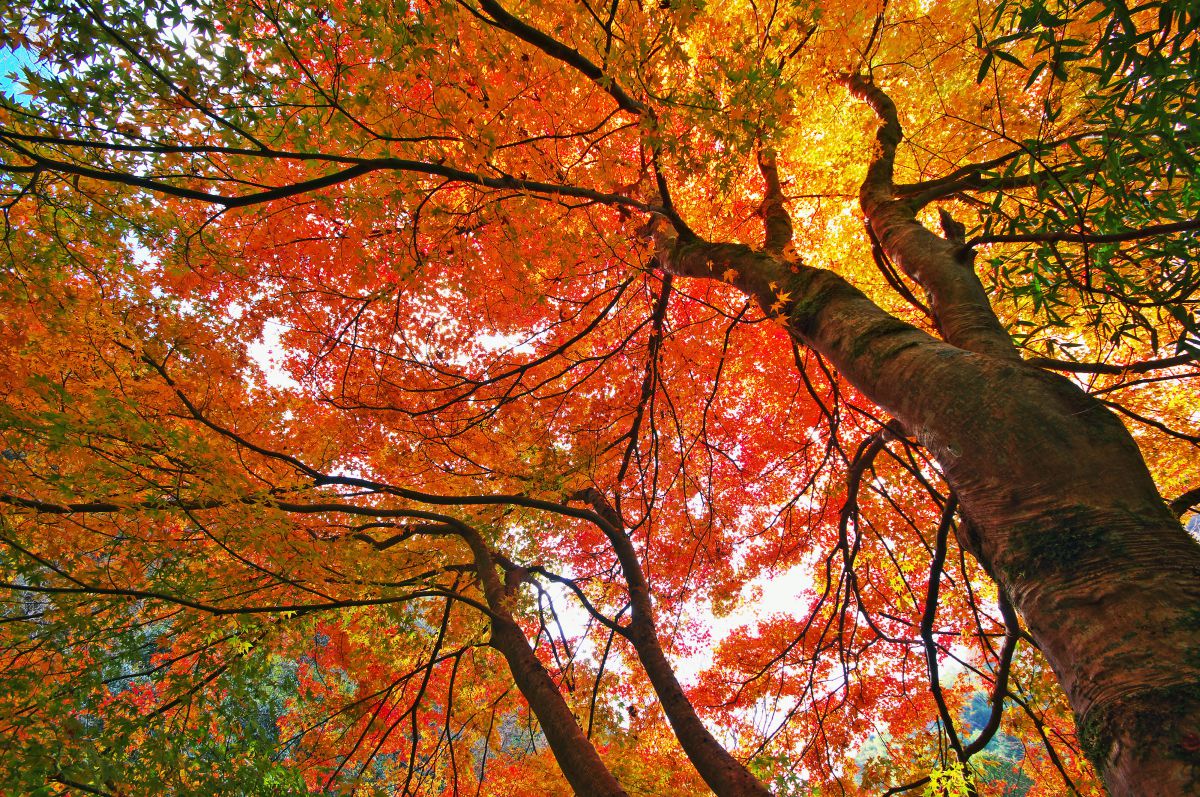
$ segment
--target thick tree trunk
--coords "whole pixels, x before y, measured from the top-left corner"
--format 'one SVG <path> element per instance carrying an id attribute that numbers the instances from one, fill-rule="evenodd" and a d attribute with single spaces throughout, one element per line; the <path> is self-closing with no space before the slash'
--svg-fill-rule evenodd
<path id="1" fill-rule="evenodd" d="M 879 117 L 878 145 L 860 192 L 861 205 L 882 247 L 907 275 L 924 287 L 945 343 L 911 333 L 825 277 L 801 277 L 808 288 L 806 303 L 792 308 L 792 332 L 829 356 L 847 378 L 893 414 L 934 453 L 971 523 L 963 525 L 960 541 L 1004 587 L 1061 682 L 1075 712 L 1080 739 L 1114 796 L 1200 794 L 1200 546 L 1185 533 L 1160 496 L 1135 443 L 1119 419 L 1069 381 L 1022 364 L 972 268 L 972 255 L 960 241 L 941 239 L 916 221 L 917 202 L 895 197 L 891 168 L 902 132 L 893 101 L 865 78 L 849 77 L 845 82 Z"/>
<path id="2" fill-rule="evenodd" d="M 962 541 L 1006 590 L 1060 680 L 1076 715 L 1080 738 L 1113 795 L 1120 797 L 1200 794 L 1200 546 L 1187 535 L 1159 495 L 1134 441 L 1116 416 L 1069 381 L 1033 368 L 1017 359 L 955 347 L 890 316 L 832 272 L 787 263 L 740 245 L 660 241 L 660 257 L 676 275 L 715 278 L 732 268 L 738 273 L 734 283 L 771 313 L 782 292 L 789 295 L 781 318 L 794 338 L 824 354 L 851 383 L 892 414 L 935 455 L 978 535 Z M 980 322 L 977 314 L 967 336 L 979 340 Z"/>
<path id="3" fill-rule="evenodd" d="M 1157 492 L 1132 438 L 1113 415 L 1067 380 L 1020 365 L 985 362 L 979 387 L 970 379 L 936 406 L 918 414 L 918 422 L 978 533 L 962 541 L 1006 589 L 1058 677 L 1075 711 L 1080 739 L 1113 795 L 1180 795 L 1200 793 L 1200 547 L 1184 532 Z"/>

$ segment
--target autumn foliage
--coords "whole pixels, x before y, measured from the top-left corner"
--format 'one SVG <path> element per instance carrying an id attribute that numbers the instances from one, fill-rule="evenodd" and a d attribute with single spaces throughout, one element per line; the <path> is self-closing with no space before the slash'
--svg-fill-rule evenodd
<path id="1" fill-rule="evenodd" d="M 0 196 L 4 213 L 0 329 L 0 774 L 12 794 L 478 794 L 1083 795 L 1128 793 L 1130 759 L 1200 767 L 1195 547 L 1177 522 L 1196 507 L 1197 208 L 1197 11 L 1184 1 L 1042 0 L 729 3 L 535 0 L 75 3 L 33 1 L 0 11 L 7 77 L 0 81 Z M 1115 569 L 1139 561 L 1143 526 L 1182 573 L 1147 563 L 1185 597 L 1146 597 L 1145 629 L 1121 600 L 1160 594 Z M 1119 676 L 1073 645 L 1127 630 L 1165 640 Z M 1090 475 L 1150 487 L 1109 507 Z M 1099 589 L 1062 601 L 1061 641 L 1039 589 Z M 1011 396 L 1026 408 L 1065 405 L 1063 426 L 997 403 Z M 1146 693 L 1173 709 L 1125 706 Z"/>

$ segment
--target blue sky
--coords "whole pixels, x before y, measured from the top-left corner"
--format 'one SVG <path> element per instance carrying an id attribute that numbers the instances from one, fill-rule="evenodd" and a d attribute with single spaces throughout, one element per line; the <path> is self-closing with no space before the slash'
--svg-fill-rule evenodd
<path id="1" fill-rule="evenodd" d="M 19 88 L 9 77 L 13 72 L 20 76 L 23 67 L 32 67 L 37 63 L 31 52 L 23 48 L 12 49 L 6 46 L 0 46 L 0 91 L 12 94 L 19 94 Z"/>

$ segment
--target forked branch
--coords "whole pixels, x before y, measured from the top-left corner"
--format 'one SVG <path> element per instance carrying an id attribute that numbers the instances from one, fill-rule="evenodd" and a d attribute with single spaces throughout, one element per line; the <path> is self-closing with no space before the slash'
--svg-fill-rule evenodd
<path id="1" fill-rule="evenodd" d="M 763 216 L 765 232 L 764 250 L 769 253 L 778 257 L 783 257 L 791 245 L 793 237 L 793 226 L 791 218 L 786 208 L 775 152 L 769 149 L 760 149 L 757 155 L 758 165 L 767 189 L 759 212 Z"/>
<path id="2" fill-rule="evenodd" d="M 876 133 L 876 147 L 860 191 L 860 203 L 872 231 L 884 253 L 928 292 L 930 308 L 937 326 L 947 342 L 964 349 L 1010 360 L 1018 359 L 1016 348 L 992 310 L 986 292 L 973 270 L 971 251 L 960 242 L 946 239 L 931 232 L 915 218 L 919 203 L 897 196 L 894 180 L 895 159 L 903 134 L 896 106 L 889 96 L 864 75 L 847 75 L 842 78 L 843 84 L 874 111 L 881 123 Z"/>

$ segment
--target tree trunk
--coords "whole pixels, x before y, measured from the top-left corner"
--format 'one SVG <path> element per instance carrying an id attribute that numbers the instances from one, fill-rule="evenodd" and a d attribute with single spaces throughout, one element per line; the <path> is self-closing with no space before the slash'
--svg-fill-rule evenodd
<path id="1" fill-rule="evenodd" d="M 557 686 L 529 646 L 524 634 L 516 624 L 507 620 L 493 619 L 491 644 L 505 656 L 515 683 L 535 714 L 559 766 L 575 793 L 583 797 L 628 797 L 626 792 L 607 768 L 563 699 Z"/>
<path id="2" fill-rule="evenodd" d="M 1056 673 L 1074 709 L 1081 742 L 1114 795 L 1179 795 L 1200 793 L 1200 552 L 1160 497 L 1133 441 L 1117 418 L 1066 379 L 1017 364 L 985 363 L 983 383 L 948 394 L 940 406 L 923 414 L 921 427 L 977 531 L 975 538 L 961 540 L 1005 588 Z"/>
<path id="3" fill-rule="evenodd" d="M 592 504 L 596 512 L 596 521 L 609 540 L 618 558 L 628 588 L 631 610 L 631 623 L 623 634 L 632 644 L 677 740 L 696 770 L 717 797 L 770 797 L 770 791 L 712 735 L 702 722 L 679 682 L 674 669 L 665 654 L 658 636 L 650 588 L 633 545 L 625 532 L 623 520 L 599 491 L 588 488 L 574 497 Z"/>
<path id="4" fill-rule="evenodd" d="M 854 386 L 896 417 L 934 454 L 977 534 L 961 541 L 1005 589 L 1058 677 L 1075 712 L 1080 738 L 1112 794 L 1119 797 L 1200 794 L 1200 546 L 1186 533 L 1158 493 L 1133 438 L 1113 414 L 1065 378 L 1039 371 L 1017 359 L 955 347 L 892 317 L 831 271 L 787 263 L 740 245 L 660 241 L 660 257 L 676 275 L 715 278 L 734 268 L 736 285 L 785 324 L 794 339 L 823 353 Z"/>
<path id="5" fill-rule="evenodd" d="M 471 548 L 488 606 L 492 613 L 490 644 L 504 656 L 515 684 L 536 716 L 560 769 L 575 793 L 581 797 L 629 797 L 608 769 L 565 701 L 557 685 L 535 654 L 523 632 L 513 619 L 509 607 L 513 596 L 500 581 L 496 571 L 496 559 L 480 535 L 466 524 L 456 524 L 455 530 Z"/>

